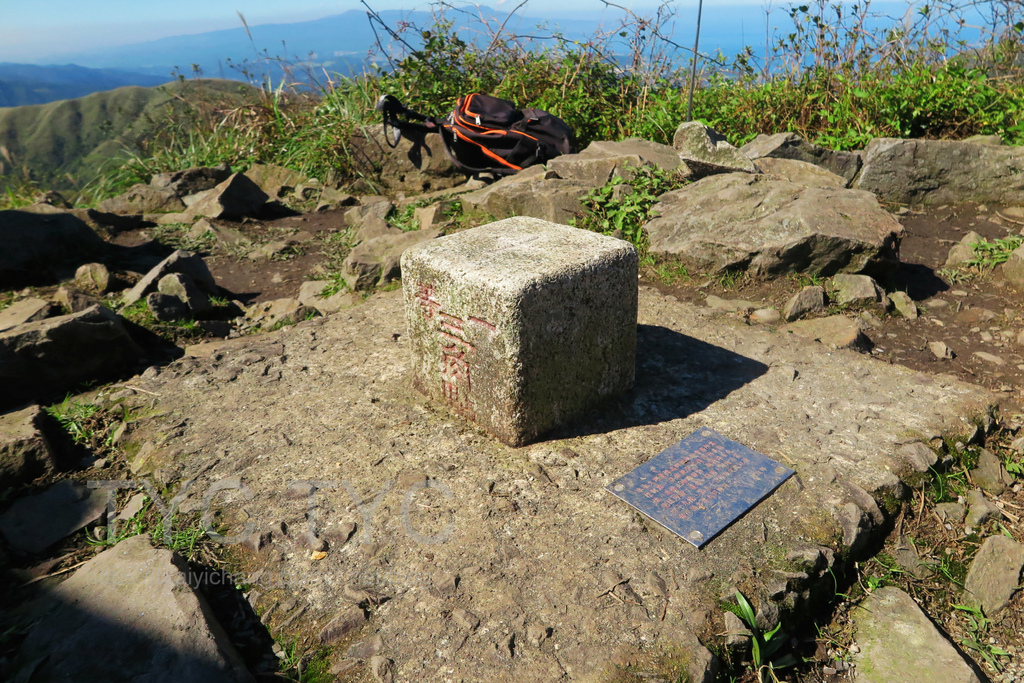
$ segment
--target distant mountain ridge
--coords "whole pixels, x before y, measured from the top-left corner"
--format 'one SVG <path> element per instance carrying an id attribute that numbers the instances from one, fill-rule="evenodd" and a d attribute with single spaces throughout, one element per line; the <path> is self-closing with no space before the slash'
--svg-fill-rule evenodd
<path id="1" fill-rule="evenodd" d="M 71 64 L 46 66 L 8 63 L 0 63 L 0 108 L 42 104 L 55 101 L 80 97 L 96 92 L 127 86 L 155 86 L 167 82 L 171 78 L 114 69 L 94 69 Z"/>

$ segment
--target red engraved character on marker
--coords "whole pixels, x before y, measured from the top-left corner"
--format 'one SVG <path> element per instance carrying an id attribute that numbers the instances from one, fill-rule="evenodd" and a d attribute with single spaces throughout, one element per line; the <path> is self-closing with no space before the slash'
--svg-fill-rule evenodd
<path id="1" fill-rule="evenodd" d="M 435 313 L 439 311 L 440 307 L 440 303 L 436 297 L 436 291 L 433 285 L 427 284 L 420 284 L 416 294 L 416 298 L 421 308 L 426 319 L 432 319 Z"/>
<path id="2" fill-rule="evenodd" d="M 437 311 L 441 346 L 441 372 L 442 396 L 455 409 L 475 420 L 475 406 L 470 400 L 471 378 L 469 358 L 476 348 L 466 340 L 462 319 L 441 311 Z"/>

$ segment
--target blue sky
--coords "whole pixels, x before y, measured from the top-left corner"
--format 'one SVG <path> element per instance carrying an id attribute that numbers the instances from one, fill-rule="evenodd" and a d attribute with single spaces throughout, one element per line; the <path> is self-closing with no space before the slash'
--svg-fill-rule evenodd
<path id="1" fill-rule="evenodd" d="M 176 0 L 172 2 L 152 2 L 143 0 L 0 0 L 0 61 L 29 63 L 53 54 L 148 41 L 161 37 L 239 27 L 238 11 L 243 13 L 250 25 L 304 21 L 341 13 L 362 7 L 356 1 L 322 2 L 315 0 L 229 0 Z M 604 6 L 599 0 L 563 0 L 557 4 L 557 13 L 566 16 L 576 13 L 599 14 Z M 376 9 L 426 9 L 430 3 L 398 0 L 371 0 L 369 4 Z M 549 0 L 531 0 L 524 10 L 531 16 L 556 16 Z M 729 0 L 729 4 L 747 4 L 754 8 L 764 4 L 764 0 Z M 639 7 L 655 3 L 642 0 L 631 0 L 620 4 Z M 696 7 L 698 0 L 684 0 L 676 3 L 678 8 Z M 516 5 L 514 0 L 496 2 L 488 4 L 510 9 Z M 705 8 L 716 0 L 707 0 Z"/>

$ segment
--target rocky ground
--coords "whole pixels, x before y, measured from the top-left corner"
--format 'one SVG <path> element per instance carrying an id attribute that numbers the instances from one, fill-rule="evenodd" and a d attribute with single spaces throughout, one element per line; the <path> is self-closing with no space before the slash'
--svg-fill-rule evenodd
<path id="1" fill-rule="evenodd" d="M 415 191 L 391 187 L 387 197 L 304 186 L 305 179 L 256 173 L 263 208 L 238 210 L 226 198 L 246 181 L 213 169 L 205 189 L 168 177 L 173 193 L 154 185 L 123 200 L 166 202 L 158 214 L 139 205 L 80 216 L 108 238 L 97 267 L 53 266 L 64 274 L 0 293 L 0 336 L 55 339 L 53 302 L 98 318 L 105 332 L 93 344 L 114 349 L 121 364 L 90 369 L 119 380 L 60 402 L 59 376 L 21 380 L 50 410 L 10 405 L 0 424 L 0 451 L 5 455 L 1 527 L 8 632 L 0 639 L 0 675 L 17 671 L 26 681 L 76 675 L 110 663 L 81 633 L 147 634 L 155 655 L 116 659 L 125 675 L 153 675 L 154 662 L 182 656 L 194 680 L 750 680 L 752 636 L 778 643 L 801 664 L 775 671 L 779 679 L 800 681 L 893 680 L 885 667 L 938 668 L 921 680 L 1024 680 L 1024 627 L 1018 591 L 1024 552 L 1020 336 L 1024 312 L 1011 270 L 970 264 L 960 244 L 971 230 L 990 241 L 1016 235 L 1024 225 L 1020 202 L 898 203 L 879 186 L 880 206 L 865 193 L 841 194 L 857 204 L 868 230 L 809 241 L 809 255 L 779 256 L 770 230 L 761 244 L 741 244 L 726 270 L 693 262 L 706 248 L 663 220 L 651 240 L 676 245 L 641 268 L 637 388 L 578 423 L 520 450 L 502 444 L 433 406 L 406 386 L 409 364 L 396 255 L 414 242 L 489 220 L 486 215 L 533 210 L 549 220 L 570 215 L 581 187 L 605 184 L 628 160 L 666 159 L 666 150 L 637 143 L 551 163 L 550 168 L 482 188 L 426 168 Z M 709 426 L 795 469 L 799 473 L 700 552 L 620 503 L 603 489 L 616 478 L 701 426 Z M 832 170 L 791 191 L 796 166 L 740 182 L 754 167 L 742 159 L 686 158 L 690 168 L 734 176 L 712 188 L 717 193 L 793 192 L 814 213 L 855 176 L 845 156 L 821 163 Z M 867 279 L 774 274 L 780 258 L 894 264 L 891 235 L 901 231 L 898 265 Z M 113 614 L 103 611 L 126 595 L 173 587 L 176 606 L 153 610 L 158 622 L 122 622 L 117 615 L 148 609 L 122 603 Z M 727 608 L 738 590 L 753 602 L 756 624 L 746 623 Z M 150 585 L 120 584 L 124 566 L 145 566 Z M 120 539 L 145 531 L 178 555 Z M 62 640 L 82 665 L 69 675 L 55 653 Z M 916 660 L 880 621 L 913 633 Z M 75 486 L 92 480 L 133 483 L 113 491 Z M 542 194 L 539 206 L 523 207 L 523 197 Z"/>

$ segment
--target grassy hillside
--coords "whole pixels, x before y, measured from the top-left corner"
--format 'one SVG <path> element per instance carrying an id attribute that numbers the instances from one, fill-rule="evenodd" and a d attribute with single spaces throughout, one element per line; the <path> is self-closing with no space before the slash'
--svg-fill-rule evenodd
<path id="1" fill-rule="evenodd" d="M 36 105 L 0 109 L 0 188 L 27 179 L 47 187 L 68 189 L 91 182 L 114 159 L 147 139 L 176 112 L 183 111 L 186 103 L 197 98 L 234 99 L 249 86 L 231 81 L 204 80 L 172 83 L 150 88 L 131 86 L 93 94 L 81 98 Z"/>

